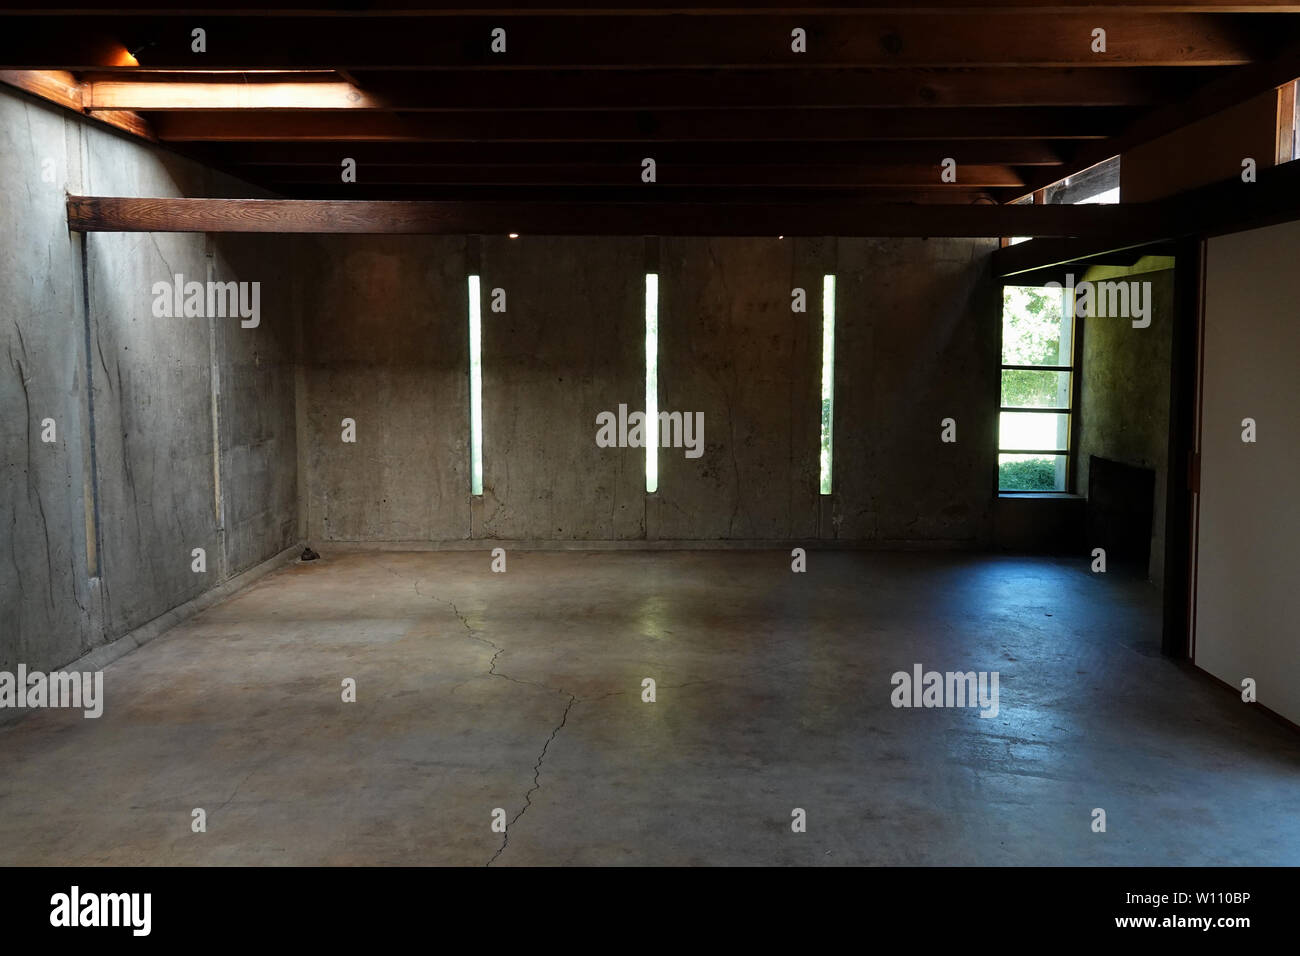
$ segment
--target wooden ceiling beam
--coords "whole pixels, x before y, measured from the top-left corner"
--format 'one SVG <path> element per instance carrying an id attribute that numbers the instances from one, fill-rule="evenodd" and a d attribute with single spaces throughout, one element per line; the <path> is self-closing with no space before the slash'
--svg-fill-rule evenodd
<path id="1" fill-rule="evenodd" d="M 909 236 L 995 237 L 1005 235 L 1158 237 L 1169 227 L 1150 207 L 1159 204 L 1046 206 L 982 204 L 977 205 L 877 203 L 609 203 L 491 203 L 180 199 L 72 196 L 67 202 L 69 225 L 74 231 L 150 232 L 246 232 L 300 234 L 502 234 L 510 232 L 563 235 L 779 235 L 904 237 Z"/>
<path id="2" fill-rule="evenodd" d="M 1095 260 L 1123 255 L 1136 258 L 1159 245 L 1161 253 L 1166 251 L 1160 242 L 1147 241 L 1135 242 L 1118 239 L 1037 238 L 1001 248 L 992 254 L 993 273 L 996 278 L 1010 280 L 1008 284 L 1035 284 L 1029 279 L 1036 279 L 1038 273 L 1062 266 L 1078 263 L 1096 264 Z"/>
<path id="3" fill-rule="evenodd" d="M 1122 127 L 1133 112 L 1125 108 L 1032 108 L 977 111 L 955 108 L 876 110 L 761 111 L 757 110 L 648 112 L 627 113 L 603 111 L 442 113 L 418 115 L 216 111 L 148 113 L 161 139 L 180 142 L 332 141 L 337 142 L 475 142 L 754 141 L 816 141 L 1044 139 L 1080 140 L 1106 137 Z M 953 153 L 959 163 L 966 161 L 960 152 Z"/>
<path id="4" fill-rule="evenodd" d="M 1256 183 L 1243 183 L 1237 177 L 1169 199 L 1133 204 L 1036 205 L 746 201 L 740 202 L 390 202 L 331 200 L 170 199 L 72 196 L 67 203 L 69 227 L 75 231 L 148 232 L 233 232 L 365 234 L 485 234 L 510 232 L 567 235 L 749 235 L 997 237 L 1011 235 L 1105 240 L 1129 247 L 1148 240 L 1211 235 L 1300 218 L 1300 162 L 1262 170 Z M 1001 276 L 1033 266 L 1034 260 L 1060 262 L 1060 243 L 1039 248 L 1014 246 L 996 253 L 995 272 Z"/>
<path id="5" fill-rule="evenodd" d="M 650 5 L 644 0 L 602 0 L 589 6 L 560 4 L 553 0 L 516 0 L 508 6 L 467 6 L 464 0 L 445 2 L 422 0 L 386 0 L 370 3 L 342 0 L 331 4 L 305 0 L 279 0 L 270 6 L 260 6 L 253 0 L 235 0 L 216 7 L 197 6 L 185 11 L 217 17 L 267 17 L 271 16 L 352 17 L 388 14 L 429 17 L 458 17 L 480 15 L 561 16 L 682 14 L 709 15 L 801 14 L 827 12 L 848 15 L 891 13 L 939 13 L 975 9 L 985 13 L 1086 12 L 1237 13 L 1300 12 L 1300 4 L 1292 0 L 1073 0 L 852 0 L 712 0 L 702 5 L 672 2 Z M 72 7 L 35 7 L 22 3 L 0 4 L 0 15 L 115 15 L 176 14 L 183 12 L 173 4 L 136 0 L 128 5 L 112 0 L 91 0 Z"/>
<path id="6" fill-rule="evenodd" d="M 1060 144 L 1029 140 L 972 140 L 957 142 L 940 140 L 919 142 L 746 142 L 653 143 L 642 141 L 611 143 L 412 143 L 303 142 L 207 143 L 196 146 L 230 166 L 262 165 L 325 166 L 338 171 L 342 158 L 351 157 L 362 167 L 372 164 L 389 166 L 458 165 L 533 165 L 636 164 L 652 150 L 658 163 L 743 166 L 773 164 L 820 165 L 862 165 L 929 164 L 960 151 L 964 163 L 1023 167 L 1060 166 L 1064 160 Z"/>
<path id="7" fill-rule="evenodd" d="M 765 108 L 1103 106 L 1153 106 L 1171 101 L 1189 85 L 1209 82 L 1210 71 L 1179 71 L 1177 77 L 1157 68 L 1116 68 L 1107 70 L 994 68 L 985 70 L 765 70 L 611 72 L 594 78 L 589 71 L 538 71 L 523 81 L 516 73 L 475 71 L 402 74 L 360 74 L 357 85 L 335 80 L 299 80 L 283 75 L 214 74 L 197 79 L 186 74 L 117 74 L 85 79 L 85 108 L 92 110 L 257 110 L 420 111 L 566 109 L 643 110 Z"/>
<path id="8" fill-rule="evenodd" d="M 63 107 L 83 113 L 85 109 L 85 87 L 72 74 L 65 71 L 0 71 L 0 82 L 4 83 Z M 157 139 L 149 123 L 135 112 L 122 110 L 109 113 L 96 114 L 93 118 L 105 124 L 151 141 Z"/>
<path id="9" fill-rule="evenodd" d="M 1144 113 L 1119 134 L 1104 143 L 1082 145 L 1063 169 L 1030 178 L 1033 189 L 1041 188 L 1088 168 L 1111 157 L 1158 138 L 1213 114 L 1249 100 L 1300 76 L 1300 41 L 1290 45 L 1271 59 L 1232 71 L 1193 91 L 1178 102 Z"/>
<path id="10" fill-rule="evenodd" d="M 140 69 L 195 70 L 381 69 L 386 70 L 471 69 L 527 70 L 564 68 L 635 69 L 653 68 L 1002 67 L 1227 66 L 1244 64 L 1268 55 L 1283 39 L 1298 36 L 1296 20 L 1288 17 L 1108 12 L 1100 23 L 1097 13 L 1024 12 L 1015 16 L 992 16 L 979 10 L 943 13 L 825 14 L 728 16 L 470 16 L 431 20 L 415 17 L 280 18 L 207 18 L 205 51 L 192 50 L 193 17 L 7 17 L 0 38 L 0 68 L 132 71 Z M 792 52 L 791 31 L 795 26 L 807 32 L 807 53 Z M 1106 30 L 1106 52 L 1093 52 L 1092 31 L 1100 25 Z M 492 30 L 506 30 L 506 52 L 492 52 Z"/>
<path id="11" fill-rule="evenodd" d="M 740 166 L 665 164 L 657 183 L 660 187 L 700 186 L 732 188 L 751 187 L 796 187 L 818 189 L 882 186 L 947 187 L 1022 187 L 1024 178 L 1010 166 L 973 164 L 959 167 L 956 184 L 944 184 L 938 161 L 925 165 L 852 165 L 753 164 Z M 453 165 L 399 166 L 366 164 L 358 166 L 358 183 L 388 185 L 613 186 L 640 185 L 639 164 L 540 165 Z M 250 165 L 242 167 L 242 172 L 256 181 L 279 185 L 302 184 L 341 185 L 339 165 L 327 166 L 294 166 Z"/>
<path id="12" fill-rule="evenodd" d="M 846 187 L 766 186 L 705 186 L 624 184 L 620 186 L 535 186 L 399 184 L 366 181 L 353 184 L 332 183 L 275 185 L 272 192 L 287 199 L 312 200 L 430 201 L 481 204 L 537 203 L 553 208 L 567 205 L 616 204 L 673 206 L 678 205 L 797 204 L 803 206 L 890 204 L 944 204 L 1001 203 L 1004 193 L 998 189 L 950 184 L 939 186 L 866 186 Z"/>

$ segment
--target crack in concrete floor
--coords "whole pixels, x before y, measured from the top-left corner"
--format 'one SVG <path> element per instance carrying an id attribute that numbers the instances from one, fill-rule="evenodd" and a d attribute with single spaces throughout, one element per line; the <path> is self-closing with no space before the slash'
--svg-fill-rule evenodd
<path id="1" fill-rule="evenodd" d="M 550 736 L 544 745 L 534 766 L 534 784 L 525 794 L 524 805 L 512 820 L 508 822 L 503 833 L 503 841 L 501 846 L 489 861 L 484 865 L 490 867 L 506 850 L 509 840 L 509 830 L 524 814 L 532 806 L 532 795 L 541 788 L 540 773 L 542 764 L 550 745 L 555 739 L 559 732 L 566 725 L 569 714 L 573 707 L 579 701 L 574 695 L 569 695 L 569 702 L 566 706 L 559 723 L 552 731 Z"/>
<path id="2" fill-rule="evenodd" d="M 532 805 L 532 795 L 541 788 L 540 777 L 541 767 L 550 746 L 567 722 L 570 712 L 575 704 L 579 702 L 579 698 L 561 688 L 556 688 L 536 682 L 512 677 L 496 670 L 497 659 L 505 652 L 505 648 L 478 634 L 473 626 L 453 601 L 422 592 L 417 581 L 411 581 L 412 588 L 417 595 L 447 605 L 463 626 L 470 639 L 493 648 L 495 652 L 490 661 L 487 675 L 526 686 L 531 686 L 569 697 L 558 724 L 554 727 L 542 748 L 534 765 L 533 786 L 525 793 L 523 806 L 506 825 L 501 846 L 485 865 L 491 867 L 508 847 L 510 829 Z M 386 571 L 400 579 L 401 575 L 392 568 L 385 567 Z"/>
<path id="3" fill-rule="evenodd" d="M 613 559 L 551 554 L 529 559 L 528 574 L 503 591 L 476 558 L 370 554 L 283 575 L 205 613 L 112 668 L 118 695 L 103 724 L 46 712 L 0 732 L 8 774 L 0 791 L 0 860 L 13 863 L 232 863 L 503 865 L 950 864 L 1224 862 L 1226 845 L 1243 845 L 1255 860 L 1281 865 L 1295 860 L 1295 742 L 1159 659 L 1137 656 L 1157 644 L 1158 602 L 1141 584 L 1103 580 L 1058 561 L 957 556 L 825 555 L 817 577 L 786 579 L 783 554 L 664 554 Z M 1009 706 L 994 725 L 960 712 L 898 712 L 887 698 L 889 674 L 906 661 L 983 660 L 1001 670 Z M 364 713 L 340 708 L 327 676 L 340 666 L 387 685 Z M 1103 844 L 1075 822 L 1081 794 L 1129 819 L 1128 830 Z M 201 840 L 189 836 L 191 806 L 216 806 L 217 829 Z M 797 805 L 817 814 L 809 837 L 791 839 L 786 814 Z M 644 674 L 657 675 L 658 707 L 637 704 Z M 1190 702 L 1198 707 L 1195 731 L 1167 719 Z M 1174 819 L 1153 798 L 1161 787 L 1180 794 Z M 486 676 L 537 688 L 542 694 L 508 692 Z M 497 830 L 489 830 L 486 811 L 503 803 Z M 83 787 L 70 794 L 65 781 L 90 770 Z"/>

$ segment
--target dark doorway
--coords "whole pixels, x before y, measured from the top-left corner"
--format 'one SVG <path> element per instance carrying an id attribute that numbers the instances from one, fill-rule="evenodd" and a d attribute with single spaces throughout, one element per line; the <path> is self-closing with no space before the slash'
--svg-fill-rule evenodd
<path id="1" fill-rule="evenodd" d="M 1090 455 L 1086 520 L 1087 540 L 1106 550 L 1107 570 L 1118 570 L 1147 577 L 1149 565 L 1155 480 L 1155 470 L 1130 465 Z"/>

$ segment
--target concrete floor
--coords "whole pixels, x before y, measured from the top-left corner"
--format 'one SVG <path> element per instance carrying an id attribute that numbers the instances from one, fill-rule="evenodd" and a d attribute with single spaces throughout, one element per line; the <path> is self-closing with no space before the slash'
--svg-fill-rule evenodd
<path id="1" fill-rule="evenodd" d="M 106 668 L 103 718 L 45 709 L 0 730 L 0 864 L 1300 864 L 1300 739 L 1197 674 L 1158 656 L 1158 594 L 1148 585 L 1087 573 L 1085 562 L 946 554 L 812 553 L 808 574 L 791 574 L 786 552 L 513 552 L 507 574 L 490 574 L 487 552 L 345 554 L 282 569 Z M 892 708 L 890 675 L 918 663 L 937 670 L 998 670 L 1001 713 L 984 720 L 973 710 Z M 207 833 L 190 833 L 191 809 L 207 809 Z M 496 807 L 512 821 L 505 839 L 489 827 Z M 342 678 L 357 679 L 358 702 L 340 701 Z M 1108 832 L 1091 833 L 1092 808 L 1106 809 Z M 807 833 L 791 833 L 791 810 L 807 810 Z M 642 678 L 657 680 L 657 702 L 641 702 Z"/>

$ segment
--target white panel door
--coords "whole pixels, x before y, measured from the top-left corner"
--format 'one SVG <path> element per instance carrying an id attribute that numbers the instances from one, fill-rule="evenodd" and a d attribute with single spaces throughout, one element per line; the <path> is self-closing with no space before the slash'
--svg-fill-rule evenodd
<path id="1" fill-rule="evenodd" d="M 1201 438 L 1201 472 L 1197 550 L 1195 661 L 1203 669 L 1237 688 L 1245 677 L 1256 680 L 1259 703 L 1300 724 L 1300 221 L 1286 224 L 1210 239 L 1207 244 Z M 1243 442 L 1243 419 L 1255 420 L 1256 442 Z"/>

